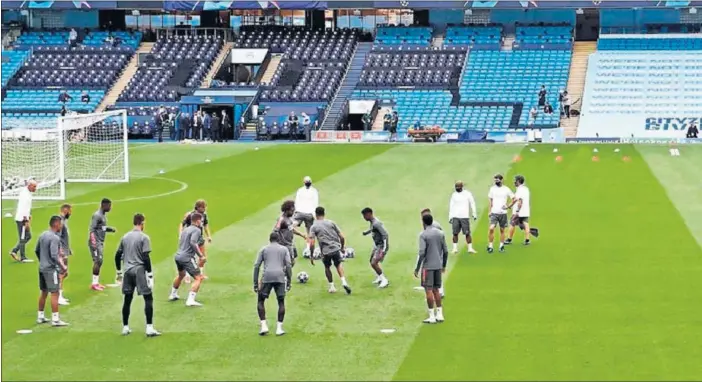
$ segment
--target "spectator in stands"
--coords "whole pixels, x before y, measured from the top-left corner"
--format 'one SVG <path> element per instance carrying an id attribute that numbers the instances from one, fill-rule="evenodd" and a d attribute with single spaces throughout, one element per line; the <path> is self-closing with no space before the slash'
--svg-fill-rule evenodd
<path id="1" fill-rule="evenodd" d="M 81 102 L 83 102 L 85 104 L 89 104 L 90 102 L 90 95 L 85 91 L 83 91 L 81 95 Z"/>
<path id="2" fill-rule="evenodd" d="M 399 116 L 397 111 L 393 111 L 391 126 L 391 131 L 393 130 L 397 131 L 398 126 L 399 122 Z"/>
<path id="3" fill-rule="evenodd" d="M 536 120 L 538 116 L 538 110 L 536 106 L 532 106 L 532 107 L 529 113 L 528 123 L 528 127 L 531 128 L 533 128 L 535 124 Z"/>
<path id="4" fill-rule="evenodd" d="M 548 115 L 549 115 L 553 114 L 554 111 L 552 106 L 547 100 L 543 108 L 543 112 Z"/>
<path id="5" fill-rule="evenodd" d="M 64 90 L 59 94 L 58 101 L 65 104 L 67 102 L 72 101 L 72 96 L 69 94 L 68 94 L 67 90 Z"/>
<path id="6" fill-rule="evenodd" d="M 168 117 L 168 113 L 164 112 L 165 113 L 159 113 L 156 118 L 156 130 L 158 138 L 159 143 L 163 142 L 163 130 L 168 127 L 168 123 L 169 121 Z"/>
<path id="7" fill-rule="evenodd" d="M 564 91 L 563 96 L 563 103 L 564 113 L 567 118 L 571 118 L 570 117 L 571 99 L 567 91 Z"/>
<path id="8" fill-rule="evenodd" d="M 538 105 L 541 109 L 542 108 L 545 106 L 546 102 L 547 91 L 544 84 L 542 86 L 538 94 Z"/>
<path id="9" fill-rule="evenodd" d="M 215 112 L 212 113 L 211 122 L 211 130 L 212 136 L 210 137 L 213 142 L 221 142 L 222 132 L 222 128 L 220 116 Z"/>
<path id="10" fill-rule="evenodd" d="M 60 115 L 63 117 L 66 116 L 67 112 L 67 109 L 65 104 L 63 104 L 60 111 Z"/>
<path id="11" fill-rule="evenodd" d="M 211 123 L 212 119 L 209 113 L 203 111 L 203 119 L 202 117 L 203 123 L 202 135 L 201 139 L 204 140 L 210 139 L 212 138 L 211 131 Z"/>
<path id="12" fill-rule="evenodd" d="M 687 131 L 686 137 L 689 138 L 693 139 L 694 138 L 698 138 L 699 130 L 695 124 L 696 123 L 692 122 L 689 127 Z"/>
<path id="13" fill-rule="evenodd" d="M 562 116 L 565 114 L 564 109 L 564 105 L 563 101 L 564 99 L 565 91 L 564 89 L 560 89 L 559 94 L 559 99 L 558 97 L 559 104 L 559 108 L 560 116 Z"/>
<path id="14" fill-rule="evenodd" d="M 319 124 L 319 120 L 315 120 L 313 127 L 313 130 L 317 131 L 317 129 L 318 131 L 320 127 Z"/>
<path id="15" fill-rule="evenodd" d="M 220 139 L 226 143 L 231 135 L 230 131 L 232 126 L 231 121 L 228 114 L 227 114 L 225 110 L 222 110 L 221 115 L 221 121 L 222 131 Z"/>
<path id="16" fill-rule="evenodd" d="M 193 117 L 192 129 L 190 139 L 196 139 L 194 140 L 200 139 L 201 132 L 203 123 L 201 111 L 195 111 Z"/>
<path id="17" fill-rule="evenodd" d="M 69 38 L 68 42 L 71 47 L 75 46 L 77 41 L 78 35 L 77 31 L 73 28 L 72 28 L 69 33 Z"/>

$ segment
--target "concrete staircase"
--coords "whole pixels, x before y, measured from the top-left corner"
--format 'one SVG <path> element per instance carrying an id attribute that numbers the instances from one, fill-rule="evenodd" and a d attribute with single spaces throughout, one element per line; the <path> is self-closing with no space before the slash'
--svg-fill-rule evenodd
<path id="1" fill-rule="evenodd" d="M 203 80 L 201 84 L 201 88 L 209 88 L 214 78 L 229 54 L 229 53 L 233 47 L 234 42 L 226 42 L 223 46 L 217 57 L 214 62 L 210 70 Z"/>
<path id="2" fill-rule="evenodd" d="M 579 41 L 574 43 L 568 82 L 567 86 L 567 90 L 574 108 L 579 110 L 584 92 L 589 56 L 597 50 L 597 43 L 588 41 Z M 560 126 L 564 128 L 565 137 L 575 137 L 579 121 L 579 116 L 577 117 L 572 117 L 569 119 L 562 116 Z"/>
<path id="3" fill-rule="evenodd" d="M 500 49 L 503 51 L 512 51 L 513 49 L 513 45 L 516 39 L 514 35 L 506 35 L 503 41 Z"/>
<path id="4" fill-rule="evenodd" d="M 247 122 L 244 129 L 240 131 L 240 135 L 238 141 L 244 142 L 248 142 L 255 141 L 256 139 L 256 129 L 257 123 L 254 121 L 250 121 L 248 122 Z"/>
<path id="5" fill-rule="evenodd" d="M 444 42 L 445 39 L 443 35 L 432 38 L 431 47 L 437 48 L 441 48 L 443 46 Z"/>
<path id="6" fill-rule="evenodd" d="M 138 55 L 141 53 L 150 53 L 154 43 L 151 42 L 147 43 L 145 42 L 140 44 L 138 49 L 121 74 L 103 98 L 101 102 L 96 109 L 95 112 L 103 112 L 107 107 L 116 103 L 120 95 L 124 90 L 133 76 L 137 73 L 138 67 Z"/>
<path id="7" fill-rule="evenodd" d="M 274 54 L 272 56 L 260 81 L 261 83 L 270 84 L 271 81 L 277 70 L 280 63 L 282 59 L 282 54 Z"/>
<path id="8" fill-rule="evenodd" d="M 384 129 L 384 117 L 387 113 L 392 111 L 392 108 L 388 107 L 381 107 L 378 112 L 372 126 L 371 130 L 376 131 L 383 131 Z"/>
<path id="9" fill-rule="evenodd" d="M 337 92 L 328 109 L 321 125 L 321 129 L 326 130 L 335 130 L 337 127 L 342 117 L 342 111 L 344 106 L 351 95 L 360 78 L 366 58 L 373 47 L 373 42 L 360 42 L 357 46 L 346 73 L 342 81 L 340 88 Z"/>

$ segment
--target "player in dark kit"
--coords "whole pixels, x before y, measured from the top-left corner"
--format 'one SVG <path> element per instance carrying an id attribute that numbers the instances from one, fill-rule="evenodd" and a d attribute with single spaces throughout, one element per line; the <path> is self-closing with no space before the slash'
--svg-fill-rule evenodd
<path id="1" fill-rule="evenodd" d="M 195 202 L 193 211 L 187 212 L 179 227 L 179 234 L 186 228 L 191 225 L 191 215 L 194 213 L 199 213 L 203 217 L 201 229 L 202 236 L 198 245 L 200 246 L 200 250 L 204 255 L 206 252 L 205 241 L 211 244 L 211 232 L 210 232 L 208 216 L 206 212 L 207 205 L 205 200 L 200 199 Z M 207 277 L 204 273 L 204 262 L 201 257 L 198 261 L 198 265 L 203 276 L 206 280 Z M 185 283 L 191 283 L 190 276 L 186 274 Z"/>
<path id="2" fill-rule="evenodd" d="M 61 247 L 60 234 L 62 227 L 62 220 L 60 216 L 52 216 L 49 221 L 50 227 L 39 238 L 35 249 L 35 253 L 39 260 L 39 287 L 41 292 L 38 303 L 38 314 L 36 322 L 39 324 L 49 322 L 45 317 L 44 311 L 48 295 L 51 294 L 51 308 L 52 312 L 51 325 L 55 327 L 67 326 L 68 323 L 61 321 L 59 315 L 59 273 L 65 270 L 65 266 Z"/>
<path id="3" fill-rule="evenodd" d="M 90 252 L 93 260 L 92 279 L 91 289 L 97 291 L 104 291 L 104 286 L 99 283 L 99 276 L 101 267 L 103 263 L 103 257 L 104 245 L 106 233 L 114 233 L 117 229 L 107 226 L 107 213 L 111 211 L 111 202 L 108 198 L 103 198 L 100 207 L 92 216 L 89 228 L 89 239 L 88 243 Z"/>
<path id="4" fill-rule="evenodd" d="M 291 289 L 292 265 L 289 249 L 279 244 L 280 235 L 276 232 L 272 232 L 269 237 L 269 244 L 261 249 L 258 253 L 254 266 L 253 273 L 253 290 L 258 296 L 257 309 L 261 324 L 260 335 L 265 335 L 269 332 L 266 319 L 265 305 L 265 301 L 274 289 L 278 303 L 278 310 L 276 336 L 284 335 L 283 324 L 285 313 L 285 293 Z M 262 264 L 264 268 L 263 277 L 259 279 L 260 268 Z"/>
<path id="5" fill-rule="evenodd" d="M 294 245 L 294 234 L 306 240 L 307 236 L 298 231 L 295 227 L 295 223 L 293 219 L 295 211 L 295 202 L 291 200 L 286 200 L 281 206 L 281 214 L 277 220 L 275 225 L 273 231 L 279 234 L 279 244 L 289 248 L 292 263 L 293 267 L 298 256 L 297 251 Z"/>
<path id="6" fill-rule="evenodd" d="M 322 255 L 322 261 L 325 267 L 325 274 L 329 284 L 329 293 L 335 293 L 336 289 L 333 280 L 331 269 L 332 263 L 336 267 L 338 275 L 347 294 L 351 294 L 351 289 L 346 280 L 343 267 L 341 254 L 345 252 L 345 237 L 337 225 L 333 221 L 325 219 L 325 209 L 320 206 L 315 209 L 316 220 L 310 229 L 310 234 L 308 241 L 311 252 L 314 253 L 315 240 L 319 242 Z M 311 265 L 314 265 L 314 256 L 310 256 Z"/>
<path id="7" fill-rule="evenodd" d="M 427 214 L 422 217 L 424 230 L 420 235 L 418 255 L 417 263 L 414 272 L 414 277 L 419 277 L 420 270 L 423 287 L 425 290 L 429 316 L 424 322 L 431 324 L 444 321 L 441 295 L 439 290 L 442 284 L 442 274 L 445 273 L 448 257 L 448 251 L 446 242 L 444 232 L 432 226 L 433 218 L 431 214 Z"/>
<path id="8" fill-rule="evenodd" d="M 371 253 L 370 260 L 370 264 L 377 275 L 376 279 L 373 283 L 378 285 L 379 288 L 384 288 L 389 285 L 389 281 L 384 274 L 381 264 L 386 256 L 389 249 L 388 238 L 388 233 L 385 229 L 383 223 L 375 217 L 372 208 L 366 207 L 361 212 L 364 219 L 370 223 L 370 229 L 363 232 L 364 237 L 371 234 L 374 243 L 374 247 Z"/>
<path id="9" fill-rule="evenodd" d="M 133 216 L 133 230 L 125 234 L 120 241 L 115 257 L 115 262 L 117 273 L 117 278 L 122 284 L 122 290 L 124 297 L 122 312 L 123 327 L 122 334 L 128 336 L 131 332 L 129 325 L 130 311 L 135 289 L 139 295 L 143 296 L 145 304 L 146 328 L 146 337 L 152 337 L 162 335 L 153 326 L 153 296 L 152 292 L 154 281 L 150 257 L 151 247 L 149 236 L 144 233 L 145 219 L 144 215 L 138 213 Z M 122 262 L 124 262 L 124 273 L 122 269 Z"/>

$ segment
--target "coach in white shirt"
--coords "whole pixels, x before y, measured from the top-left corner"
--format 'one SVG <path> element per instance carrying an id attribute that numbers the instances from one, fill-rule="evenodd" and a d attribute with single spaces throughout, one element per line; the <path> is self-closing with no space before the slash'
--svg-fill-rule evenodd
<path id="1" fill-rule="evenodd" d="M 464 185 L 462 181 L 455 182 L 455 192 L 451 195 L 449 210 L 449 222 L 452 226 L 453 242 L 453 254 L 458 253 L 458 236 L 461 232 L 465 235 L 468 248 L 468 253 L 478 253 L 473 249 L 470 225 L 470 217 L 472 212 L 473 221 L 477 220 L 477 214 L 475 201 L 472 193 L 464 189 Z"/>
<path id="2" fill-rule="evenodd" d="M 499 248 L 500 252 L 504 252 L 505 248 L 505 228 L 507 227 L 508 219 L 507 215 L 508 209 L 508 203 L 509 199 L 514 197 L 513 193 L 507 186 L 503 185 L 503 176 L 497 173 L 494 177 L 494 184 L 490 189 L 488 196 L 490 201 L 490 212 L 489 219 L 490 223 L 489 230 L 489 243 L 487 249 L 488 253 L 492 253 L 493 249 L 494 233 L 495 227 L 499 225 L 500 229 L 500 244 Z"/>
<path id="3" fill-rule="evenodd" d="M 317 189 L 312 186 L 312 181 L 309 176 L 305 176 L 303 180 L 304 185 L 297 190 L 295 201 L 295 212 L 293 219 L 298 228 L 304 221 L 308 236 L 311 227 L 314 223 L 315 219 L 314 213 L 319 204 L 319 197 Z M 309 242 L 307 245 L 307 250 L 309 250 Z"/>
<path id="4" fill-rule="evenodd" d="M 525 232 L 525 238 L 524 245 L 530 245 L 530 236 L 539 237 L 539 230 L 536 228 L 530 228 L 529 220 L 530 214 L 530 190 L 525 184 L 525 178 L 521 175 L 517 175 L 515 178 L 515 195 L 509 207 L 513 209 L 509 238 L 507 239 L 506 244 L 511 244 L 517 226 Z"/>
<path id="5" fill-rule="evenodd" d="M 15 217 L 15 220 L 18 232 L 18 242 L 11 251 L 10 255 L 14 260 L 25 263 L 32 262 L 34 260 L 26 258 L 26 245 L 31 238 L 30 221 L 31 223 L 32 194 L 36 191 L 37 185 L 36 181 L 31 180 L 26 184 L 28 185 L 20 190 Z"/>

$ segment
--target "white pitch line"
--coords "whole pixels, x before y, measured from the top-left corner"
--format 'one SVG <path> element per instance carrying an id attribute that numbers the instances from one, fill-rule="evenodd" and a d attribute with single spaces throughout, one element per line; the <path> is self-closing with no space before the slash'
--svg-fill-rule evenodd
<path id="1" fill-rule="evenodd" d="M 156 179 L 169 181 L 180 185 L 180 188 L 170 191 L 158 194 L 135 197 L 113 200 L 112 203 L 121 203 L 126 202 L 146 200 L 164 197 L 168 196 L 185 191 L 189 186 L 187 183 L 174 179 L 170 178 L 153 176 L 147 176 L 143 177 L 135 177 L 141 179 Z M 59 204 L 39 206 L 33 209 L 55 208 L 60 207 L 63 203 Z M 94 205 L 96 202 L 85 202 L 81 203 L 77 203 L 71 205 L 74 206 Z M 12 208 L 2 210 L 5 211 L 11 211 L 14 209 Z"/>

